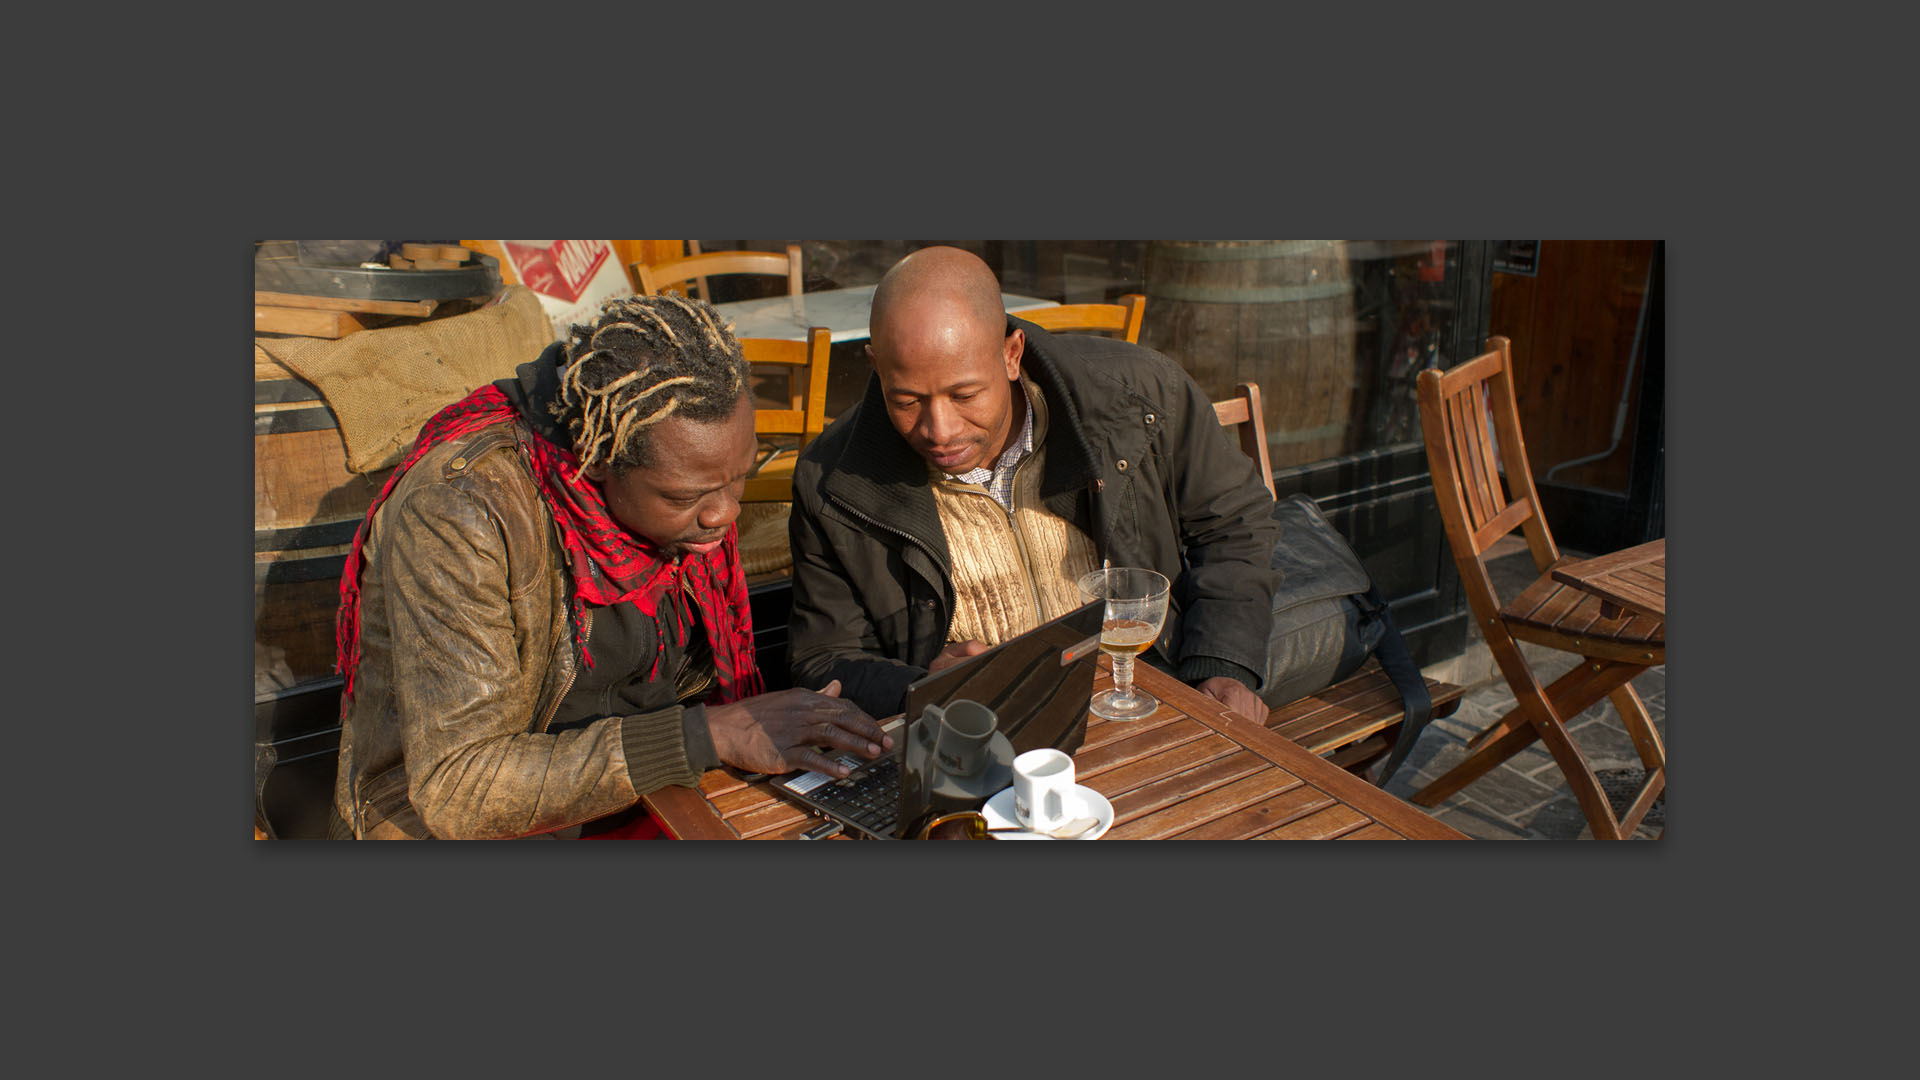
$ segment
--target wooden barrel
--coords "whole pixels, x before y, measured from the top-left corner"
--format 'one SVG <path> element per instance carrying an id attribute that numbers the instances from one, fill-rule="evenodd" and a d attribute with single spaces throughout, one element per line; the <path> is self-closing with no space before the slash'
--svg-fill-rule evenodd
<path id="1" fill-rule="evenodd" d="M 254 554 L 255 698 L 334 678 L 335 643 L 334 632 L 340 576 L 355 532 L 391 469 L 363 476 L 347 471 L 345 446 L 336 419 L 316 388 L 275 362 L 255 344 L 255 549 Z"/>
<path id="2" fill-rule="evenodd" d="M 1261 386 L 1272 464 L 1277 468 L 1322 460 L 1351 452 L 1357 445 L 1366 400 L 1356 359 L 1354 306 L 1345 241 L 1152 241 L 1145 246 L 1145 292 L 1148 298 L 1140 341 L 1180 362 L 1214 401 L 1230 396 L 1236 383 L 1253 380 Z"/>

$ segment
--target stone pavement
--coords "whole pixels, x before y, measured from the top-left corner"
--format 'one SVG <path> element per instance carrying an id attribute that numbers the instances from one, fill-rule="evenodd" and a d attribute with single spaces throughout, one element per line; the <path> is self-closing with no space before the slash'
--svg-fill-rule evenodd
<path id="1" fill-rule="evenodd" d="M 1445 823 L 1476 839 L 1591 839 L 1591 831 L 1563 775 L 1542 745 L 1536 742 L 1427 812 Z M 1427 676 L 1468 688 L 1455 714 L 1431 722 L 1385 790 L 1405 800 L 1466 756 L 1465 742 L 1513 708 L 1516 701 L 1475 627 L 1462 656 L 1426 668 Z M 1605 783 L 1618 778 L 1623 790 L 1609 792 L 1619 814 L 1644 775 L 1628 733 L 1611 703 L 1603 699 L 1569 724 L 1569 732 Z M 1495 544 L 1488 567 L 1499 595 L 1508 600 L 1538 576 L 1523 541 L 1515 534 Z M 1658 733 L 1665 742 L 1665 666 L 1649 668 L 1630 683 L 1640 696 Z M 1576 665 L 1577 657 L 1523 643 L 1521 647 L 1543 685 Z M 1653 839 L 1664 827 L 1664 795 L 1635 832 L 1633 839 Z"/>

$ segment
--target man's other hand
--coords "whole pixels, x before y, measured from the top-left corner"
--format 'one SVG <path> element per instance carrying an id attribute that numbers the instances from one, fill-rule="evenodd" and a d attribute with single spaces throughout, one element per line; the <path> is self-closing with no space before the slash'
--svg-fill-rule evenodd
<path id="1" fill-rule="evenodd" d="M 1227 676 L 1215 676 L 1198 683 L 1197 689 L 1220 701 L 1247 718 L 1263 724 L 1269 711 L 1268 706 L 1251 690 L 1238 680 Z"/>
<path id="2" fill-rule="evenodd" d="M 893 738 L 856 705 L 839 697 L 841 686 L 836 679 L 818 692 L 797 688 L 773 692 L 707 709 L 708 725 L 715 749 L 721 761 L 747 771 L 774 775 L 808 768 L 842 778 L 852 770 L 834 760 L 842 750 L 873 760 L 893 746 Z M 815 747 L 827 747 L 825 754 Z"/>
<path id="3" fill-rule="evenodd" d="M 990 647 L 983 641 L 975 639 L 948 645 L 934 658 L 929 667 L 929 673 L 935 673 L 952 666 L 964 660 L 988 651 Z"/>

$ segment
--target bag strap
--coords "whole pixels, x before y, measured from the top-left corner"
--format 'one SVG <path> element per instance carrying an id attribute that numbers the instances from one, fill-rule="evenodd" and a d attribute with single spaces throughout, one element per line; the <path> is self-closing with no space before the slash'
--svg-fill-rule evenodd
<path id="1" fill-rule="evenodd" d="M 1276 550 L 1275 567 L 1285 573 L 1282 586 L 1298 603 L 1325 595 L 1359 596 L 1378 615 L 1383 633 L 1372 652 L 1400 695 L 1405 713 L 1400 733 L 1376 783 L 1383 787 L 1409 753 L 1431 716 L 1432 703 L 1425 680 L 1414 661 L 1385 600 L 1346 539 L 1330 524 L 1310 496 L 1298 492 L 1280 501 L 1274 515 L 1282 524 L 1287 540 Z M 1365 593 L 1357 591 L 1364 581 Z"/>
<path id="2" fill-rule="evenodd" d="M 1430 718 L 1432 703 L 1425 681 L 1408 648 L 1376 584 L 1370 583 L 1365 597 L 1377 608 L 1382 620 L 1384 634 L 1373 652 L 1402 698 L 1405 716 L 1393 750 L 1375 780 L 1377 786 L 1383 787 L 1408 755 Z"/>

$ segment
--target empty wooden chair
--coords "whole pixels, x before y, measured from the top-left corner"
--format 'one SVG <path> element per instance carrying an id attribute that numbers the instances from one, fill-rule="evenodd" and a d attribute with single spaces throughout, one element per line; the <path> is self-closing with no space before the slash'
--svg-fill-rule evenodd
<path id="1" fill-rule="evenodd" d="M 1015 317 L 1033 323 L 1050 332 L 1106 332 L 1132 343 L 1137 343 L 1143 316 L 1145 297 L 1141 294 L 1127 294 L 1114 304 L 1095 303 L 1062 305 L 1016 312 Z"/>
<path id="2" fill-rule="evenodd" d="M 1411 798 L 1416 804 L 1434 806 L 1535 741 L 1542 741 L 1569 783 L 1596 838 L 1620 839 L 1631 834 L 1665 787 L 1665 753 L 1661 739 L 1629 680 L 1653 665 L 1664 663 L 1664 620 L 1626 612 L 1608 619 L 1599 597 L 1552 580 L 1551 569 L 1563 562 L 1540 508 L 1519 424 L 1508 338 L 1490 337 L 1489 351 L 1446 371 L 1426 370 L 1418 376 L 1418 401 L 1432 480 L 1446 534 L 1473 616 L 1516 700 L 1516 707 L 1468 742 L 1469 756 Z M 1588 758 L 1567 732 L 1567 723 L 1603 697 L 1620 713 L 1647 777 L 1623 815 L 1616 816 Z M 1488 576 L 1486 550 L 1514 529 L 1521 528 L 1540 577 L 1504 603 Z M 1580 664 L 1543 688 L 1518 643 L 1527 642 L 1578 655 Z"/>
<path id="3" fill-rule="evenodd" d="M 765 403 L 756 401 L 755 430 L 767 450 L 747 484 L 744 502 L 790 501 L 793 467 L 798 451 L 824 430 L 831 331 L 815 326 L 804 341 L 760 338 L 740 338 L 744 355 L 752 367 L 783 367 L 788 377 L 785 407 L 762 407 Z"/>
<path id="4" fill-rule="evenodd" d="M 802 248 L 797 244 L 789 244 L 784 253 L 749 251 L 726 251 L 691 254 L 683 258 L 650 264 L 638 261 L 629 265 L 642 295 L 658 295 L 664 291 L 675 291 L 712 302 L 707 287 L 707 278 L 736 274 L 751 274 L 786 278 L 788 296 L 798 296 L 802 293 L 803 267 Z"/>

